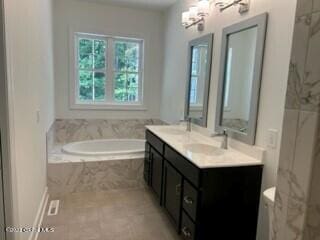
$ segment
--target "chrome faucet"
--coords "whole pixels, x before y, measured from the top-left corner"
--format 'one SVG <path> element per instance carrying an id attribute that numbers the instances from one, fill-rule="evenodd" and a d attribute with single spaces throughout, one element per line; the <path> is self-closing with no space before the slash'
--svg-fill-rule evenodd
<path id="1" fill-rule="evenodd" d="M 180 123 L 186 123 L 186 130 L 187 132 L 191 132 L 192 130 L 192 119 L 189 117 L 185 118 L 184 120 L 180 120 Z"/>
<path id="2" fill-rule="evenodd" d="M 212 137 L 223 137 L 223 139 L 221 143 L 221 148 L 224 149 L 228 149 L 228 134 L 226 129 L 222 129 L 224 130 L 220 133 L 213 134 Z"/>
<path id="3" fill-rule="evenodd" d="M 191 132 L 192 128 L 191 130 L 192 120 L 189 116 L 189 118 L 187 118 L 187 127 L 186 131 L 189 132 Z"/>

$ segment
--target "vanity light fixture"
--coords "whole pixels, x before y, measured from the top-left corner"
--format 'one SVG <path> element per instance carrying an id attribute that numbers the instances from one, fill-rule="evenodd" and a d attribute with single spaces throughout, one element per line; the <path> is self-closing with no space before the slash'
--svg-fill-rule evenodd
<path id="1" fill-rule="evenodd" d="M 204 27 L 205 17 L 209 15 L 210 4 L 209 0 L 199 0 L 196 6 L 191 6 L 188 11 L 182 13 L 182 25 L 187 29 L 191 27 L 196 25 L 198 29 L 198 31 L 203 31 L 204 29 Z"/>
<path id="2" fill-rule="evenodd" d="M 239 6 L 239 13 L 242 14 L 249 11 L 250 1 L 251 0 L 217 0 L 213 2 L 215 2 L 215 6 L 219 8 L 221 12 L 233 6 Z"/>

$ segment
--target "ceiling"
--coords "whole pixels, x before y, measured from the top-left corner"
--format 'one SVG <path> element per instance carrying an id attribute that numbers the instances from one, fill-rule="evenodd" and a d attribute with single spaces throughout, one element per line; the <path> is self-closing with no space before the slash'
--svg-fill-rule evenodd
<path id="1" fill-rule="evenodd" d="M 91 2 L 107 3 L 121 6 L 130 7 L 145 8 L 157 10 L 163 10 L 167 8 L 176 2 L 178 0 L 85 0 Z"/>

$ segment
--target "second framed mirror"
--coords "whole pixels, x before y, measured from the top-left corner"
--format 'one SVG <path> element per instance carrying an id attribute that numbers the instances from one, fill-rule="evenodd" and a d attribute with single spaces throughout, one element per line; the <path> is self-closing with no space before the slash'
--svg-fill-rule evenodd
<path id="1" fill-rule="evenodd" d="M 216 131 L 220 132 L 226 129 L 232 137 L 253 146 L 255 142 L 256 129 L 258 114 L 259 97 L 263 63 L 263 58 L 268 15 L 266 13 L 225 28 L 223 31 L 222 44 L 221 64 L 217 104 L 216 121 Z"/>
<path id="2" fill-rule="evenodd" d="M 185 119 L 191 119 L 192 123 L 205 127 L 207 126 L 208 105 L 209 97 L 210 80 L 211 76 L 212 56 L 213 40 L 214 36 L 213 34 L 209 34 L 204 36 L 191 41 L 190 40 L 189 47 L 189 64 L 188 77 L 185 106 Z"/>

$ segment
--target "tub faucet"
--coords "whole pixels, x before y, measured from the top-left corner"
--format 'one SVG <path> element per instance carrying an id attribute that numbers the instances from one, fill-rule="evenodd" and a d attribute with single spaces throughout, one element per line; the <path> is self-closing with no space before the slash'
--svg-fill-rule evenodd
<path id="1" fill-rule="evenodd" d="M 224 149 L 228 149 L 228 136 L 227 129 L 222 129 L 224 130 L 220 133 L 211 134 L 213 135 L 210 137 L 223 137 L 223 139 L 221 143 L 221 148 Z"/>

